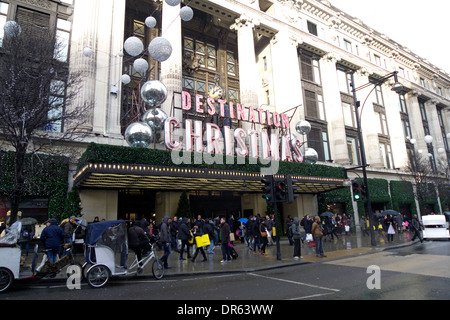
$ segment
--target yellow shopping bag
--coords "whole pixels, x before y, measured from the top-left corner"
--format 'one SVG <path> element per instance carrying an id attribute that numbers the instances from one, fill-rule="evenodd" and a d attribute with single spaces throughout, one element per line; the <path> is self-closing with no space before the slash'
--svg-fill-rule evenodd
<path id="1" fill-rule="evenodd" d="M 208 234 L 205 234 L 201 236 L 196 236 L 195 238 L 197 247 L 202 247 L 210 245 L 210 241 L 209 236 Z"/>

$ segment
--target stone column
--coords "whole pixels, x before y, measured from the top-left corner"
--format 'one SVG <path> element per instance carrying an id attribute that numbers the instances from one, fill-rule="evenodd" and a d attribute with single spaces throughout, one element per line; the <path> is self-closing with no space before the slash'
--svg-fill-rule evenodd
<path id="1" fill-rule="evenodd" d="M 182 37 L 181 18 L 179 17 L 180 5 L 176 6 L 170 6 L 163 0 L 162 17 L 162 32 L 161 36 L 169 41 L 172 46 L 172 53 L 169 59 L 161 63 L 161 80 L 167 88 L 168 93 L 168 97 L 166 101 L 162 106 L 162 110 L 167 113 L 168 116 L 171 116 L 172 108 L 172 104 L 177 108 L 172 111 L 176 111 L 173 115 L 181 120 L 182 118 L 181 102 L 182 80 Z"/>
<path id="2" fill-rule="evenodd" d="M 375 117 L 373 105 L 375 97 L 374 92 L 370 93 L 374 86 L 370 86 L 366 88 L 356 92 L 357 98 L 361 103 L 361 107 L 357 110 L 360 112 L 361 128 L 364 141 L 365 151 L 367 163 L 373 168 L 380 167 L 384 167 L 384 163 L 381 157 L 377 127 L 374 125 L 375 121 L 379 121 L 379 119 Z M 356 88 L 369 82 L 368 78 L 369 72 L 364 69 L 359 69 L 355 75 L 355 83 Z"/>
<path id="3" fill-rule="evenodd" d="M 320 60 L 320 66 L 325 109 L 326 119 L 328 123 L 328 129 L 332 159 L 337 163 L 350 163 L 347 145 L 347 138 L 345 128 L 345 124 L 342 107 L 339 84 L 337 75 L 336 64 L 341 58 L 331 53 L 329 53 Z"/>
<path id="4" fill-rule="evenodd" d="M 293 109 L 292 111 L 285 113 L 289 116 L 294 114 L 291 124 L 291 132 L 296 135 L 295 126 L 299 121 L 304 120 L 305 116 L 303 104 L 303 92 L 301 88 L 301 80 L 298 51 L 297 47 L 302 41 L 289 34 L 287 31 L 279 31 L 271 41 L 272 64 L 274 84 L 274 102 L 276 107 L 276 111 L 280 114 L 288 110 Z M 294 113 L 295 107 L 298 107 Z"/>
<path id="5" fill-rule="evenodd" d="M 113 87 L 120 88 L 120 78 L 122 74 L 122 60 L 118 55 L 123 45 L 124 38 L 125 14 L 125 0 L 97 0 L 89 1 L 85 0 L 75 2 L 72 38 L 71 64 L 75 69 L 83 72 L 84 79 L 77 104 L 88 103 L 93 105 L 89 128 L 95 133 L 107 136 L 121 136 L 120 123 L 120 108 L 121 104 L 120 95 L 111 93 Z M 86 46 L 93 50 L 93 55 L 89 57 L 83 56 L 83 50 Z"/>
<path id="6" fill-rule="evenodd" d="M 258 95 L 258 91 L 261 81 L 259 77 L 256 61 L 255 52 L 254 34 L 253 32 L 254 26 L 260 23 L 244 14 L 239 18 L 235 22 L 230 28 L 237 31 L 238 37 L 238 53 L 239 67 L 240 83 L 241 103 L 249 107 L 251 106 L 255 108 L 259 107 Z"/>

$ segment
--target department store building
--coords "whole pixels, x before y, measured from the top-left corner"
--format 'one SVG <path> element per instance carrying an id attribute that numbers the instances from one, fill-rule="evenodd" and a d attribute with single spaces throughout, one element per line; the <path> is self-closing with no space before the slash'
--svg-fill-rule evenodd
<path id="1" fill-rule="evenodd" d="M 10 20 L 54 29 L 60 38 L 67 40 L 67 63 L 75 70 L 83 71 L 83 85 L 77 101 L 93 103 L 88 135 L 82 143 L 76 143 L 81 160 L 74 159 L 68 176 L 69 186 L 76 185 L 79 189 L 84 216 L 89 222 L 96 216 L 107 219 L 126 219 L 175 214 L 181 193 L 187 191 L 193 212 L 204 216 L 265 214 L 267 206 L 261 195 L 261 173 L 250 165 L 228 166 L 187 165 L 170 163 L 170 151 L 160 136 L 145 150 L 130 148 L 124 138 L 127 127 L 140 119 L 145 109 L 140 97 L 140 88 L 146 80 L 160 80 L 167 88 L 168 96 L 160 109 L 184 125 L 186 120 L 202 123 L 202 131 L 210 123 L 235 130 L 239 128 L 283 136 L 296 135 L 308 147 L 317 151 L 318 161 L 311 170 L 289 158 L 280 165 L 280 175 L 292 175 L 296 178 L 299 196 L 294 203 L 281 205 L 282 218 L 315 214 L 328 210 L 338 213 L 351 213 L 356 219 L 364 213 L 364 207 L 354 202 L 346 180 L 362 176 L 361 169 L 345 170 L 361 166 L 358 135 L 351 81 L 353 75 L 358 98 L 362 132 L 367 157 L 369 185 L 375 189 L 371 204 L 376 212 L 392 208 L 407 214 L 422 213 L 413 194 L 414 180 L 407 170 L 409 160 L 418 153 L 428 156 L 431 167 L 448 166 L 450 151 L 447 136 L 450 131 L 450 75 L 395 41 L 371 28 L 362 21 L 336 8 L 328 1 L 304 0 L 190 0 L 173 7 L 163 0 L 122 0 L 12 1 L 0 0 L 0 25 Z M 145 51 L 138 57 L 146 59 L 150 67 L 141 73 L 134 69 L 135 58 L 124 51 L 124 41 L 133 36 L 139 38 L 146 48 L 155 37 L 164 37 L 172 45 L 172 54 L 165 62 L 158 62 Z M 445 196 L 436 185 L 436 196 L 427 203 L 427 211 L 446 212 Z M 222 115 L 207 112 L 207 97 L 215 98 L 215 106 L 220 109 L 218 99 L 222 99 Z M 298 135 L 295 125 L 304 119 L 312 125 L 308 136 Z M 192 7 L 193 18 L 185 22 L 180 16 L 180 7 Z M 203 105 L 185 109 L 187 92 L 195 105 L 198 96 L 205 99 Z M 385 77 L 397 72 L 402 87 L 399 91 L 393 77 Z M 151 16 L 156 19 L 156 27 L 146 27 L 146 19 Z M 247 106 L 240 119 L 233 107 Z M 124 74 L 131 78 L 127 85 L 121 81 Z M 424 141 L 425 136 L 433 136 L 432 144 Z M 404 189 L 412 194 L 404 198 Z M 249 118 L 254 110 L 254 122 Z"/>

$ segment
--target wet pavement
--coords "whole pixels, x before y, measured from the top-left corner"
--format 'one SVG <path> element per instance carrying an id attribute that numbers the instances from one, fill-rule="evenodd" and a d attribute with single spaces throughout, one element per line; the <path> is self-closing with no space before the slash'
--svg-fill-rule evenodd
<path id="1" fill-rule="evenodd" d="M 301 247 L 301 252 L 302 258 L 298 260 L 294 260 L 293 254 L 294 248 L 284 236 L 280 240 L 280 259 L 278 259 L 277 248 L 276 243 L 267 247 L 265 255 L 253 251 L 244 243 L 239 240 L 234 242 L 234 247 L 239 256 L 237 258 L 225 263 L 220 262 L 222 258 L 221 246 L 217 246 L 213 249 L 214 254 L 209 254 L 209 249 L 205 250 L 207 261 L 202 262 L 203 258 L 200 252 L 194 263 L 188 258 L 185 251 L 184 256 L 185 260 L 179 260 L 179 252 L 173 251 L 170 255 L 168 261 L 170 268 L 165 270 L 165 277 L 183 277 L 195 275 L 201 275 L 227 273 L 231 273 L 254 272 L 260 270 L 264 270 L 311 263 L 317 263 L 345 257 L 354 256 L 373 253 L 385 250 L 415 244 L 418 240 L 412 242 L 411 240 L 414 235 L 407 231 L 394 236 L 394 241 L 388 242 L 385 236 L 377 233 L 375 234 L 376 246 L 372 246 L 370 237 L 359 232 L 353 233 L 347 235 L 343 234 L 333 240 L 324 238 L 324 252 L 326 256 L 322 258 L 316 257 L 315 248 L 311 248 L 305 240 Z M 144 269 L 142 276 L 147 276 L 152 277 L 151 261 Z M 54 280 L 63 279 L 67 279 L 64 271 L 60 272 Z M 84 256 L 80 254 L 76 254 L 76 260 L 83 264 L 84 262 Z M 134 252 L 129 251 L 129 266 L 135 258 Z M 163 252 L 161 250 L 158 255 L 162 256 Z"/>

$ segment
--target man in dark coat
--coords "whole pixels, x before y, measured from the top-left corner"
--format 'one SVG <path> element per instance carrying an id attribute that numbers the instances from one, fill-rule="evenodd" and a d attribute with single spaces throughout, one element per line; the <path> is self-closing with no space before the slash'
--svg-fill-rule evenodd
<path id="1" fill-rule="evenodd" d="M 231 233 L 230 227 L 226 221 L 224 217 L 223 216 L 220 220 L 220 232 L 221 246 L 223 258 L 220 262 L 222 263 L 226 262 L 231 261 L 231 255 L 229 246 L 230 240 L 230 231 Z"/>
<path id="2" fill-rule="evenodd" d="M 189 241 L 192 237 L 191 233 L 188 226 L 188 218 L 183 218 L 180 225 L 179 226 L 178 237 L 181 241 L 181 246 L 179 259 L 181 260 L 185 260 L 183 257 L 184 249 L 186 246 L 187 250 L 188 259 L 191 259 L 190 252 L 190 246 Z"/>
<path id="3" fill-rule="evenodd" d="M 140 226 L 134 222 L 133 222 L 131 227 L 128 230 L 128 247 L 135 252 L 139 262 L 141 261 L 143 256 L 147 254 L 150 248 L 149 244 L 150 240 L 148 236 Z M 138 264 L 142 267 L 142 262 Z"/>
<path id="4" fill-rule="evenodd" d="M 43 244 L 45 249 L 47 249 L 47 256 L 50 263 L 55 263 L 57 259 L 58 254 L 61 248 L 61 244 L 64 243 L 65 234 L 62 228 L 57 225 L 56 219 L 52 218 L 45 222 L 46 226 L 42 232 L 40 238 Z"/>

